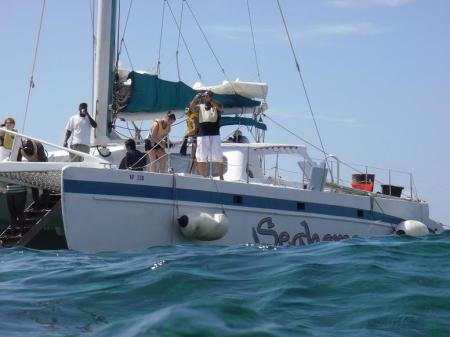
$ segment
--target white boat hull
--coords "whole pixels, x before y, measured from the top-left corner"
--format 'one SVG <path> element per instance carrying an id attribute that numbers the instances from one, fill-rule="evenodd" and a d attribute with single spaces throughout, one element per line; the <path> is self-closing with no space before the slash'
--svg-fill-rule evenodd
<path id="1" fill-rule="evenodd" d="M 102 251 L 136 249 L 160 245 L 194 243 L 223 245 L 251 243 L 277 245 L 303 245 L 324 241 L 336 241 L 352 237 L 363 237 L 391 234 L 397 224 L 406 219 L 417 220 L 429 224 L 427 204 L 401 199 L 348 195 L 238 182 L 226 182 L 190 176 L 89 168 L 68 167 L 62 171 L 62 210 L 65 233 L 69 249 L 83 251 Z M 225 236 L 215 241 L 201 241 L 185 238 L 178 227 L 177 218 L 185 214 L 196 212 L 219 213 L 223 211 L 228 216 L 229 228 Z"/>

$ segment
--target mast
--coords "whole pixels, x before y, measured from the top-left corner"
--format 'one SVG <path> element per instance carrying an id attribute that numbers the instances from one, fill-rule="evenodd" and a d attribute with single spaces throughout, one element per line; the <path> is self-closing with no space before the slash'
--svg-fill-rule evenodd
<path id="1" fill-rule="evenodd" d="M 92 110 L 96 121 L 98 125 L 92 132 L 92 145 L 105 145 L 111 142 L 111 139 L 118 137 L 110 129 L 112 117 L 111 107 L 112 99 L 112 85 L 114 77 L 115 47 L 116 16 L 117 0 L 98 0 L 97 30 L 97 34 L 94 83 L 94 93 Z"/>

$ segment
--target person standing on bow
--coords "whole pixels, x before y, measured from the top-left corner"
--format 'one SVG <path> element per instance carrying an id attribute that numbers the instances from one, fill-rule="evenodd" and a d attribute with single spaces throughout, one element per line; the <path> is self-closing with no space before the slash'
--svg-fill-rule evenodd
<path id="1" fill-rule="evenodd" d="M 197 165 L 199 172 L 202 176 L 206 176 L 207 164 L 209 162 L 214 162 L 216 171 L 223 181 L 223 163 L 222 165 L 223 156 L 221 148 L 220 129 L 220 118 L 223 111 L 222 105 L 220 103 L 213 99 L 213 92 L 208 90 L 205 94 L 200 93 L 196 95 L 190 104 L 190 109 L 199 113 L 199 120 L 196 155 Z M 199 103 L 203 97 L 204 99 L 204 103 Z"/>
<path id="2" fill-rule="evenodd" d="M 189 137 L 191 140 L 192 147 L 191 152 L 191 158 L 189 166 L 189 173 L 194 173 L 196 170 L 196 159 L 195 155 L 197 147 L 198 123 L 199 125 L 199 113 L 188 108 L 187 109 L 188 111 L 186 120 L 187 124 L 187 130 L 184 135 L 182 145 L 179 153 L 185 156 L 187 152 L 187 148 Z"/>
<path id="3" fill-rule="evenodd" d="M 95 120 L 89 115 L 87 108 L 88 107 L 87 103 L 81 103 L 79 106 L 79 114 L 75 115 L 70 118 L 66 127 L 66 132 L 65 139 L 63 145 L 65 147 L 67 147 L 69 138 L 72 137 L 70 148 L 74 150 L 86 153 L 90 153 L 90 142 L 91 128 L 96 128 L 97 124 Z M 70 161 L 83 161 L 82 157 L 70 153 Z"/>
<path id="4" fill-rule="evenodd" d="M 155 119 L 152 126 L 149 136 L 146 142 L 145 150 L 148 151 L 150 165 L 149 166 L 149 171 L 162 173 L 166 172 L 166 167 L 167 161 L 165 149 L 166 147 L 166 140 L 171 130 L 171 125 L 175 122 L 176 118 L 175 114 L 169 111 L 166 116 L 162 119 Z"/>
<path id="5" fill-rule="evenodd" d="M 9 158 L 13 144 L 14 140 L 14 135 L 11 134 L 4 131 L 0 131 L 0 161 L 2 161 L 8 158 Z M 15 120 L 11 117 L 9 117 L 5 119 L 4 123 L 0 125 L 1 128 L 5 128 L 8 130 L 18 132 L 15 128 Z"/>

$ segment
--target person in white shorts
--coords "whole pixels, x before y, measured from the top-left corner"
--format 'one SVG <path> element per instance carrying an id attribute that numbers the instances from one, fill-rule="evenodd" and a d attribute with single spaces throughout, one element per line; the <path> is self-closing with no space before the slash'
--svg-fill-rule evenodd
<path id="1" fill-rule="evenodd" d="M 220 118 L 223 111 L 222 106 L 220 103 L 213 99 L 213 93 L 208 91 L 203 94 L 201 93 L 197 94 L 190 103 L 190 109 L 199 113 L 199 118 L 197 142 L 196 157 L 199 172 L 202 176 L 206 176 L 207 162 L 214 162 L 216 171 L 223 181 L 223 166 L 222 164 L 223 156 L 221 148 L 220 129 Z M 200 103 L 202 98 L 204 98 L 204 103 Z"/>

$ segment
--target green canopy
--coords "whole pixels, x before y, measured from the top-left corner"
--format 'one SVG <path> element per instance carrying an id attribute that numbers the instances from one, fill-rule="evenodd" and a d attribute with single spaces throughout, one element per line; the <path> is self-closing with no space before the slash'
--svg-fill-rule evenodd
<path id="1" fill-rule="evenodd" d="M 130 98 L 122 112 L 127 113 L 157 113 L 171 110 L 175 111 L 180 110 L 184 110 L 195 95 L 198 92 L 181 81 L 175 82 L 160 79 L 157 75 L 143 74 L 132 71 L 128 77 L 132 80 L 131 89 L 131 94 Z M 222 104 L 224 108 L 241 107 L 255 107 L 260 105 L 259 101 L 246 98 L 239 95 L 221 95 L 217 94 L 213 97 Z"/>
<path id="2" fill-rule="evenodd" d="M 263 123 L 255 120 L 251 118 L 239 117 L 221 117 L 220 122 L 220 126 L 239 125 L 252 126 L 262 130 L 267 130 L 267 126 Z"/>

